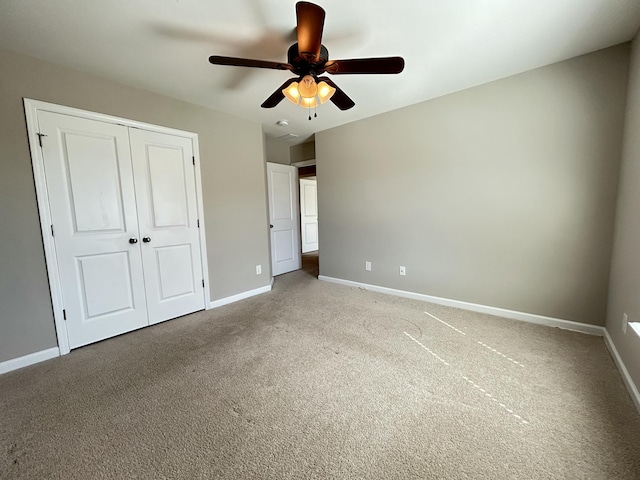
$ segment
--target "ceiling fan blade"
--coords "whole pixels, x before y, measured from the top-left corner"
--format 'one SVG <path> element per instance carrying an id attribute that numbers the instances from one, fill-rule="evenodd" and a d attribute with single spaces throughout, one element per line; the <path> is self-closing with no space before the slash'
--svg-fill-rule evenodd
<path id="1" fill-rule="evenodd" d="M 298 2 L 296 5 L 297 29 L 298 45 L 299 56 L 310 61 L 318 61 L 320 53 L 325 12 L 320 6 L 307 2 Z"/>
<path id="2" fill-rule="evenodd" d="M 289 64 L 285 63 L 248 59 L 213 55 L 209 57 L 209 62 L 216 65 L 223 65 L 247 67 L 261 68 L 283 70 L 291 70 L 294 68 Z"/>
<path id="3" fill-rule="evenodd" d="M 286 88 L 292 83 L 298 79 L 296 78 L 291 78 L 284 83 L 269 97 L 261 104 L 261 108 L 272 108 L 279 104 L 285 97 L 282 91 Z"/>
<path id="4" fill-rule="evenodd" d="M 404 68 L 404 59 L 401 57 L 383 57 L 379 58 L 368 58 L 358 59 L 338 60 L 328 61 L 324 66 L 325 71 L 334 75 L 345 74 L 396 74 L 402 72 Z"/>
<path id="5" fill-rule="evenodd" d="M 347 110 L 355 106 L 355 102 L 330 79 L 327 77 L 319 77 L 318 80 L 326 82 L 327 84 L 336 89 L 335 93 L 333 95 L 330 99 L 340 110 Z"/>

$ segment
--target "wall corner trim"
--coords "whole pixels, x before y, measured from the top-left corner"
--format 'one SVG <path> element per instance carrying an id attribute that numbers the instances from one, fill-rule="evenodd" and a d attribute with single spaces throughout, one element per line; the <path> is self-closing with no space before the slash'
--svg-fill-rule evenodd
<path id="1" fill-rule="evenodd" d="M 604 341 L 620 373 L 624 383 L 639 413 L 640 413 L 640 393 L 616 348 L 612 338 L 607 330 L 604 328 Z"/>
<path id="2" fill-rule="evenodd" d="M 60 351 L 58 347 L 55 347 L 40 351 L 6 361 L 0 363 L 0 374 L 2 374 L 48 360 L 60 356 Z"/>
<path id="3" fill-rule="evenodd" d="M 232 303 L 258 295 L 264 293 L 268 292 L 272 290 L 272 285 L 270 284 L 268 285 L 251 290 L 227 297 L 221 299 L 215 300 L 210 303 L 209 309 L 211 309 L 223 306 Z"/>
<path id="4" fill-rule="evenodd" d="M 375 292 L 389 294 L 421 301 L 468 310 L 531 323 L 570 330 L 598 336 L 603 336 L 605 331 L 605 327 L 534 314 L 510 310 L 497 307 L 488 306 L 412 292 L 393 289 L 391 288 L 372 285 L 320 275 L 318 278 L 321 280 L 344 285 L 361 288 Z"/>

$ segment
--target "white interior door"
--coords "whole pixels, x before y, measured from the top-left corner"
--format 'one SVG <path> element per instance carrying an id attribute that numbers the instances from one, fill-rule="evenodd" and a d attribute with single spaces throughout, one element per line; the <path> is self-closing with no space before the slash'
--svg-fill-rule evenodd
<path id="1" fill-rule="evenodd" d="M 204 282 L 201 262 L 195 178 L 192 140 L 187 138 L 131 128 L 130 133 L 143 263 L 149 323 L 152 324 L 199 310 L 204 309 Z"/>
<path id="2" fill-rule="evenodd" d="M 318 250 L 318 220 L 317 197 L 317 180 L 315 179 L 300 179 L 300 195 L 301 227 L 302 253 L 305 253 Z"/>
<path id="3" fill-rule="evenodd" d="M 299 269 L 301 265 L 299 216 L 298 207 L 298 180 L 296 167 L 267 162 L 268 189 L 271 238 L 271 251 L 272 275 L 278 275 Z"/>
<path id="4" fill-rule="evenodd" d="M 53 231 L 70 349 L 148 325 L 140 247 L 128 129 L 121 126 L 47 112 L 38 112 L 39 131 L 43 134 L 42 148 Z"/>

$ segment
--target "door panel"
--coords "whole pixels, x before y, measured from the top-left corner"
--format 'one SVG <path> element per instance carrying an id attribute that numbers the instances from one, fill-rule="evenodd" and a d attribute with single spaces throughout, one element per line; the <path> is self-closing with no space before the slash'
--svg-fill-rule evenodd
<path id="1" fill-rule="evenodd" d="M 274 193 L 272 205 L 273 204 L 272 220 L 279 220 L 290 221 L 293 217 L 294 199 L 290 192 L 290 183 L 292 182 L 293 172 L 283 172 L 274 170 L 271 173 L 272 188 Z"/>
<path id="2" fill-rule="evenodd" d="M 297 169 L 292 166 L 271 163 L 267 162 L 268 187 L 271 234 L 272 275 L 278 275 L 299 269 L 301 265 L 298 204 Z"/>
<path id="3" fill-rule="evenodd" d="M 126 127 L 42 111 L 38 115 L 39 128 L 45 139 L 42 149 L 53 228 L 63 301 L 67 320 L 66 325 L 71 349 L 139 328 L 148 324 L 139 244 L 128 243 L 130 238 L 138 238 L 138 229 L 128 132 Z"/>
<path id="4" fill-rule="evenodd" d="M 196 294 L 192 267 L 193 261 L 191 249 L 191 245 L 175 245 L 159 248 L 154 248 L 156 254 L 157 272 L 159 276 L 159 301 L 163 302 L 179 296 Z"/>
<path id="5" fill-rule="evenodd" d="M 294 258 L 295 247 L 294 242 L 295 240 L 290 229 L 274 232 L 273 238 L 276 262 L 280 263 L 292 261 Z"/>
<path id="6" fill-rule="evenodd" d="M 63 159 L 68 177 L 70 192 L 69 191 L 70 204 L 76 233 L 98 233 L 110 231 L 123 231 L 124 227 L 122 192 L 119 171 L 119 164 L 114 137 L 93 135 L 87 132 L 68 132 L 62 131 Z"/>
<path id="7" fill-rule="evenodd" d="M 191 139 L 136 129 L 131 129 L 130 133 L 138 211 L 139 227 L 143 238 L 142 253 L 149 323 L 153 324 L 205 308 L 196 201 L 195 174 L 192 161 L 193 149 Z"/>
<path id="8" fill-rule="evenodd" d="M 306 223 L 303 227 L 304 244 L 308 250 L 307 250 L 302 253 L 306 253 L 307 251 L 311 251 L 310 246 L 315 244 L 317 247 L 318 239 L 318 228 L 317 223 Z"/>
<path id="9" fill-rule="evenodd" d="M 305 253 L 318 250 L 318 240 L 317 183 L 316 179 L 300 179 L 300 186 L 301 215 L 302 245 L 302 252 Z"/>
<path id="10" fill-rule="evenodd" d="M 150 196 L 149 200 L 151 204 L 153 228 L 157 229 L 164 227 L 188 227 L 188 202 L 183 153 L 182 149 L 169 146 L 149 145 L 145 156 L 146 168 L 149 176 Z M 192 171 L 188 174 L 193 175 Z"/>
<path id="11" fill-rule="evenodd" d="M 85 301 L 85 321 L 94 320 L 105 315 L 126 311 L 130 311 L 135 308 L 132 288 L 134 280 L 131 276 L 131 263 L 129 257 L 129 252 L 112 252 L 103 254 L 80 257 L 76 257 L 79 284 L 83 288 L 82 297 Z M 108 296 L 103 294 L 104 290 L 108 291 Z"/>

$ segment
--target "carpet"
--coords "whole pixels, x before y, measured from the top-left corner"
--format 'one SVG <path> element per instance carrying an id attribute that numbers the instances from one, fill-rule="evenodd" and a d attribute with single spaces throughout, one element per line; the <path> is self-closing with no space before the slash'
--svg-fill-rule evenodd
<path id="1" fill-rule="evenodd" d="M 317 256 L 305 255 L 304 269 L 275 278 L 274 291 L 209 311 L 203 311 L 75 350 L 68 355 L 0 376 L 0 479 L 491 479 L 640 479 L 640 417 L 601 338 L 317 281 Z"/>

